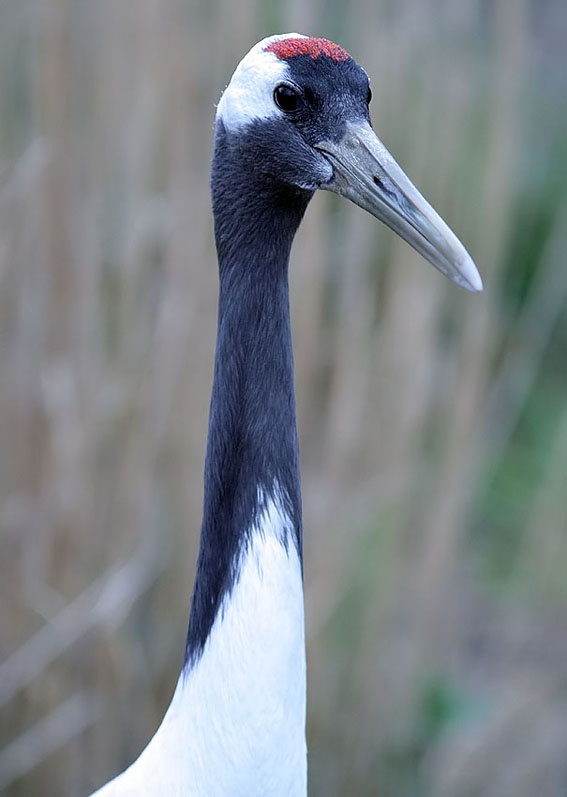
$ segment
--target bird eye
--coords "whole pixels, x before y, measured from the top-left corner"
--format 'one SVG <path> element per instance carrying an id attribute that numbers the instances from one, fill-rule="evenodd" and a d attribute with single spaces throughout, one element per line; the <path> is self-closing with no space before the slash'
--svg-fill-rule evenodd
<path id="1" fill-rule="evenodd" d="M 370 103 L 372 99 L 372 91 L 369 84 L 368 88 L 367 97 L 367 104 L 371 104 Z"/>
<path id="2" fill-rule="evenodd" d="M 300 101 L 299 95 L 295 89 L 285 84 L 281 84 L 276 87 L 274 91 L 274 100 L 277 106 L 286 113 L 292 112 L 298 109 Z"/>

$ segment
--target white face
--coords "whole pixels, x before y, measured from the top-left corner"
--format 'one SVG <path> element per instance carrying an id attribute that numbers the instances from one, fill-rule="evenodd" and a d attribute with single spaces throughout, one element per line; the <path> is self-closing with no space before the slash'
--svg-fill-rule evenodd
<path id="1" fill-rule="evenodd" d="M 229 130 L 235 131 L 249 124 L 255 120 L 283 116 L 283 112 L 275 105 L 273 93 L 277 85 L 289 81 L 289 68 L 286 62 L 278 58 L 274 52 L 264 50 L 274 42 L 289 38 L 309 38 L 301 34 L 289 33 L 265 38 L 254 46 L 241 61 L 235 71 L 217 106 L 217 116 Z"/>

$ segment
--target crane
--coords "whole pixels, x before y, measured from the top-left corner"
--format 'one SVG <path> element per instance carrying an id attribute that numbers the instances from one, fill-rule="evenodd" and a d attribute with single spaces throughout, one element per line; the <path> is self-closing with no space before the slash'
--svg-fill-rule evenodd
<path id="1" fill-rule="evenodd" d="M 371 93 L 368 75 L 341 47 L 324 39 L 293 33 L 263 38 L 239 63 L 217 106 L 211 180 L 214 227 L 220 279 L 217 338 L 204 479 L 204 514 L 183 666 L 172 701 L 156 734 L 137 760 L 125 771 L 96 793 L 100 797 L 131 795 L 188 795 L 198 797 L 306 795 L 307 757 L 305 733 L 306 685 L 302 564 L 302 517 L 288 288 L 288 266 L 292 242 L 308 204 L 317 188 L 343 195 L 387 224 L 452 281 L 472 292 L 482 291 L 481 276 L 461 243 L 408 179 L 373 131 L 369 113 Z"/>

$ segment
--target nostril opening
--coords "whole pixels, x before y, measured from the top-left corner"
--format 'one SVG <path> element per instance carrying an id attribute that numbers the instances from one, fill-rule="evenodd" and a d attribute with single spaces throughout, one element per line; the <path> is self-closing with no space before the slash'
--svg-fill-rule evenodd
<path id="1" fill-rule="evenodd" d="M 392 198 L 395 198 L 395 193 L 385 185 L 382 179 L 378 176 L 374 174 L 373 180 L 377 187 L 386 195 Z"/>

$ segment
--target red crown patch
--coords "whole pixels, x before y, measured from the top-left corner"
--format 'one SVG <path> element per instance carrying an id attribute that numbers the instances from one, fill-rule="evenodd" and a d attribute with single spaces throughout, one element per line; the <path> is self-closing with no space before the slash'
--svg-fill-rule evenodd
<path id="1" fill-rule="evenodd" d="M 286 60 L 301 55 L 307 55 L 314 60 L 321 56 L 326 56 L 337 62 L 345 61 L 350 58 L 349 54 L 342 48 L 332 42 L 322 38 L 311 37 L 307 38 L 289 38 L 276 41 L 268 45 L 264 50 L 273 52 L 281 60 Z"/>

